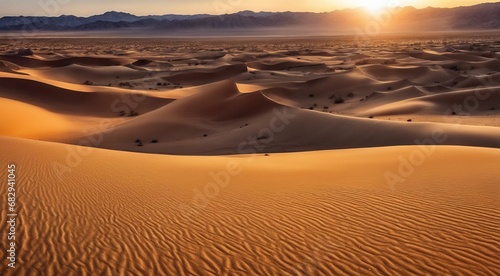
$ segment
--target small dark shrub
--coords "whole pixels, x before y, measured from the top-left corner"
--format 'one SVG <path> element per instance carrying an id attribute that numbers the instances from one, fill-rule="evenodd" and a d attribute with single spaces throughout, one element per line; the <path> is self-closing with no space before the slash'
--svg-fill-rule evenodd
<path id="1" fill-rule="evenodd" d="M 264 140 L 270 138 L 266 135 L 261 136 L 257 137 L 257 140 Z"/>
<path id="2" fill-rule="evenodd" d="M 334 103 L 337 104 L 341 104 L 345 102 L 345 100 L 341 97 L 337 97 L 336 99 L 335 97 Z"/>
<path id="3" fill-rule="evenodd" d="M 121 82 L 117 85 L 124 87 L 133 88 L 133 85 L 129 82 Z"/>

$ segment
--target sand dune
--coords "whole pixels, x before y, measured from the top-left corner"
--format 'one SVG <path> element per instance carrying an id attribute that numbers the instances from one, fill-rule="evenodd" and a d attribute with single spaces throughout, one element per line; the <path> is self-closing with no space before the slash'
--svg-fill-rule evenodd
<path id="1" fill-rule="evenodd" d="M 33 68 L 50 67 L 62 67 L 75 64 L 87 66 L 116 66 L 128 64 L 133 60 L 122 58 L 109 58 L 87 57 L 73 57 L 47 60 L 31 58 L 32 57 L 23 57 L 7 55 L 1 55 L 0 58 L 2 60 L 10 62 L 20 66 Z"/>
<path id="2" fill-rule="evenodd" d="M 432 136 L 435 130 L 447 135 L 447 140 L 440 143 L 451 145 L 464 145 L 500 148 L 500 129 L 460 126 L 441 125 L 432 123 L 422 123 L 414 124 L 354 118 L 297 109 L 281 105 L 258 93 L 239 93 L 235 84 L 229 80 L 219 83 L 209 85 L 201 92 L 174 102 L 147 114 L 140 116 L 118 126 L 110 134 L 98 133 L 93 134 L 104 136 L 104 140 L 100 146 L 106 148 L 153 153 L 188 154 L 232 154 L 249 152 L 259 148 L 266 152 L 277 152 L 290 151 L 290 147 L 296 150 L 310 150 L 399 145 L 411 145 L 418 141 L 423 141 Z M 397 104 L 400 113 L 416 111 L 403 104 Z M 392 109 L 384 105 L 369 111 L 381 116 L 381 110 Z M 138 147 L 137 139 L 147 143 Z M 246 141 L 259 145 L 251 148 Z M 395 111 L 385 111 L 384 115 Z M 278 131 L 272 131 L 273 125 Z M 155 139 L 158 143 L 150 143 Z M 392 133 L 388 138 L 386 133 Z M 79 137 L 75 142 L 85 137 Z"/>
<path id="3" fill-rule="evenodd" d="M 405 100 L 411 98 L 416 98 L 425 96 L 429 94 L 426 90 L 420 87 L 412 86 L 407 86 L 407 87 L 396 90 L 389 92 L 386 91 L 382 92 L 375 92 L 369 96 L 370 101 L 369 104 L 374 105 L 379 105 L 381 104 L 372 100 L 377 99 L 383 98 L 382 99 L 387 102 L 392 102 L 400 100 Z"/>
<path id="4" fill-rule="evenodd" d="M 261 70 L 302 70 L 308 71 L 323 70 L 327 70 L 326 64 L 317 63 L 303 62 L 295 60 L 287 59 L 281 59 L 277 61 L 273 60 L 274 61 L 266 61 L 266 60 L 258 62 L 249 62 L 248 65 L 249 67 Z"/>
<path id="5" fill-rule="evenodd" d="M 5 98 L 29 103 L 56 112 L 67 114 L 74 114 L 88 116 L 111 117 L 119 117 L 120 111 L 125 110 L 126 104 L 123 93 L 103 92 L 84 92 L 76 90 L 66 89 L 42 82 L 26 78 L 17 78 L 10 76 L 4 76 L 0 75 L 0 95 Z M 136 112 L 145 113 L 171 102 L 169 99 L 155 98 L 146 95 L 136 96 L 141 99 L 141 105 L 138 105 Z M 134 94 L 128 93 L 129 101 Z"/>
<path id="6" fill-rule="evenodd" d="M 496 73 L 498 74 L 487 75 L 475 76 L 467 77 L 463 77 L 459 79 L 454 80 L 452 84 L 456 88 L 471 88 L 484 86 L 486 84 L 500 83 L 500 74 Z"/>
<path id="7" fill-rule="evenodd" d="M 95 129 L 99 118 L 111 118 L 112 131 L 93 130 L 91 134 L 104 137 L 97 147 L 152 153 L 195 154 L 233 154 L 251 151 L 277 152 L 401 145 L 412 145 L 431 136 L 433 131 L 447 133 L 446 145 L 499 147 L 497 128 L 472 127 L 426 123 L 391 122 L 367 118 L 371 116 L 381 117 L 395 115 L 406 115 L 410 120 L 413 114 L 433 114 L 450 115 L 453 104 L 462 103 L 482 90 L 470 87 L 494 86 L 498 81 L 496 75 L 465 76 L 455 71 L 437 65 L 425 66 L 417 60 L 414 65 L 397 65 L 398 61 L 394 59 L 395 65 L 369 64 L 347 71 L 325 71 L 317 75 L 290 73 L 275 75 L 266 73 L 298 67 L 314 72 L 317 63 L 324 67 L 335 66 L 331 58 L 322 57 L 332 52 L 292 51 L 281 53 L 244 53 L 236 64 L 220 66 L 222 62 L 235 61 L 238 55 L 214 52 L 172 57 L 168 59 L 181 69 L 172 68 L 167 71 L 156 68 L 145 70 L 134 66 L 147 66 L 155 61 L 152 54 L 147 58 L 139 58 L 138 53 L 132 50 L 127 58 L 69 57 L 44 58 L 1 56 L 6 60 L 32 66 L 14 69 L 29 75 L 21 77 L 5 72 L 0 81 L 4 87 L 0 91 L 3 97 L 45 109 L 64 120 L 76 120 L 86 125 L 85 129 Z M 452 54 L 429 51 L 413 56 L 422 59 L 438 56 L 440 60 L 471 62 L 479 62 L 484 65 L 494 62 L 489 58 L 459 53 Z M 338 57 L 348 57 L 352 60 L 391 60 L 391 52 L 368 52 L 349 55 L 344 53 Z M 496 88 L 484 88 L 490 95 L 487 103 L 481 105 L 472 115 L 483 113 L 499 105 Z M 76 132 L 71 128 L 72 135 L 59 137 L 56 141 L 77 144 L 86 138 L 88 131 Z M 294 120 L 285 119 L 287 126 L 282 132 L 269 130 L 270 122 L 274 122 L 285 114 Z M 195 58 L 206 61 L 204 65 L 193 69 L 181 62 Z M 122 106 L 135 97 L 136 93 L 145 93 L 138 102 L 132 102 L 132 106 Z M 36 68 L 48 62 L 55 62 L 51 68 Z M 247 66 L 255 70 L 248 81 Z M 92 81 L 91 85 L 82 85 L 83 79 Z M 187 89 L 178 89 L 179 84 L 191 86 Z M 249 89 L 246 93 L 240 93 L 238 87 Z M 406 59 L 407 55 L 398 53 L 397 58 Z M 304 54 L 300 60 L 289 56 Z M 3 135 L 18 136 L 15 132 Z M 127 87 L 116 84 L 127 82 Z M 344 115 L 350 115 L 363 118 L 352 118 Z M 346 103 L 336 103 L 339 98 Z M 245 64 L 240 60 L 252 60 Z M 254 146 L 241 147 L 246 143 Z M 174 90 L 168 85 L 177 85 Z M 41 134 L 35 130 L 34 136 Z M 269 82 L 264 79 L 277 80 Z"/>
<path id="8" fill-rule="evenodd" d="M 48 111 L 42 108 L 27 104 L 22 102 L 10 100 L 4 98 L 0 98 L 0 113 L 3 119 L 0 125 L 0 135 L 46 140 L 56 140 L 60 139 L 60 136 L 76 130 L 77 126 L 69 120 L 59 114 Z M 5 119 L 8 118 L 15 118 L 15 120 L 11 119 Z M 46 124 L 47 122 L 51 122 L 51 124 Z"/>
<path id="9" fill-rule="evenodd" d="M 10 73 L 17 74 L 23 74 L 16 71 L 20 68 L 15 65 L 8 62 L 0 61 L 0 72 Z"/>
<path id="10" fill-rule="evenodd" d="M 477 52 L 470 52 L 466 53 L 462 52 L 458 52 L 450 53 L 446 51 L 442 53 L 431 51 L 425 51 L 421 52 L 411 53 L 410 56 L 415 57 L 421 59 L 434 60 L 432 61 L 441 60 L 441 61 L 456 60 L 470 62 L 478 62 L 491 61 L 491 57 L 485 55 L 485 53 L 477 54 Z"/>
<path id="11" fill-rule="evenodd" d="M 500 157 L 499 150 L 455 147 L 439 147 L 402 183 L 389 187 L 383 175 L 388 171 L 398 171 L 400 156 L 405 158 L 420 149 L 416 147 L 404 147 L 283 154 L 268 156 L 212 157 L 181 157 L 114 152 L 96 149 L 90 150 L 48 143 L 0 137 L 1 163 L 15 160 L 20 172 L 19 213 L 22 218 L 19 228 L 20 255 L 16 275 L 36 271 L 40 273 L 82 274 L 88 271 L 98 271 L 104 274 L 231 275 L 340 275 L 419 274 L 423 271 L 434 274 L 493 275 L 500 273 L 498 259 L 500 238 L 498 228 L 500 214 L 497 161 Z M 212 191 L 210 172 L 223 172 L 231 161 L 240 173 L 229 178 L 227 185 Z M 53 166 L 58 163 L 65 167 L 69 151 L 86 153 L 78 165 L 59 177 Z M 1 275 L 13 275 L 11 271 L 2 267 Z M 38 162 L 31 162 L 34 152 Z M 2 185 L 0 189 L 4 194 L 6 185 Z M 208 198 L 201 194 L 205 188 Z M 2 211 L 1 220 L 7 219 Z"/>
<path id="12" fill-rule="evenodd" d="M 440 82 L 447 80 L 453 76 L 452 73 L 448 72 L 441 68 L 434 69 L 427 67 L 421 67 L 417 66 L 413 67 L 398 67 L 394 66 L 374 65 L 370 65 L 360 69 L 363 73 L 382 81 L 391 81 L 400 80 L 403 75 L 405 79 L 421 84 Z"/>
<path id="13" fill-rule="evenodd" d="M 201 40 L 127 39 L 26 39 L 16 44 L 0 42 L 0 164 L 16 163 L 18 182 L 17 270 L 0 265 L 0 275 L 449 275 L 500 275 L 500 197 L 498 161 L 500 157 L 500 45 L 494 35 L 460 36 L 454 37 L 382 37 L 364 41 L 342 38 Z M 8 185 L 0 185 L 0 194 L 4 195 Z M 1 250 L 0 258 L 6 261 L 7 251 Z M 0 220 L 7 221 L 6 213 L 0 211 Z M 7 231 L 5 223 L 0 226 L 0 233 Z"/>
<path id="14" fill-rule="evenodd" d="M 223 66 L 218 68 L 206 70 L 197 70 L 187 71 L 180 73 L 176 73 L 166 77 L 163 77 L 163 79 L 173 82 L 180 83 L 184 84 L 197 85 L 224 80 L 233 77 L 242 73 L 247 72 L 247 66 L 243 64 L 233 65 Z"/>
<path id="15" fill-rule="evenodd" d="M 500 106 L 500 89 L 496 87 L 463 90 L 441 94 L 415 96 L 410 98 L 398 97 L 396 93 L 377 101 L 373 101 L 368 105 L 360 106 L 359 111 L 361 116 L 369 114 L 378 116 L 382 115 L 405 114 L 409 115 L 414 114 L 438 114 L 446 116 L 457 115 L 472 115 L 495 109 L 496 106 Z"/>
<path id="16" fill-rule="evenodd" d="M 28 74 L 42 78 L 50 79 L 69 83 L 82 84 L 89 81 L 93 83 L 100 83 L 103 85 L 114 82 L 120 81 L 123 79 L 131 81 L 147 77 L 149 72 L 138 71 L 122 66 L 91 67 L 73 64 L 68 66 L 37 70 L 23 70 Z"/>
<path id="17" fill-rule="evenodd" d="M 383 91 L 402 88 L 414 84 L 407 80 L 403 80 L 388 82 L 382 82 L 368 77 L 358 70 L 354 70 L 349 72 L 343 72 L 328 76 L 315 79 L 300 83 L 294 83 L 271 88 L 263 91 L 266 96 L 278 102 L 286 104 L 290 104 L 296 107 L 307 108 L 312 106 L 316 103 L 320 108 L 325 105 L 333 108 L 333 102 L 336 97 L 343 97 L 347 99 L 347 95 L 352 92 L 357 99 L 370 95 L 374 91 L 380 90 Z"/>

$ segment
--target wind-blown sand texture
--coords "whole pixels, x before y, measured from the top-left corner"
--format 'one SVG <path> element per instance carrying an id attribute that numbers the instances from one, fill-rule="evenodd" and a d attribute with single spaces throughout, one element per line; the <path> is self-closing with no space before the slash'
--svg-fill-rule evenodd
<path id="1" fill-rule="evenodd" d="M 112 39 L 31 39 L 13 43 L 0 40 L 0 158 L 1 166 L 14 162 L 18 169 L 18 255 L 16 271 L 1 263 L 1 275 L 500 275 L 500 233 L 500 39 L 493 37 L 400 38 L 357 41 L 336 39 L 199 41 Z M 22 57 L 8 52 L 17 48 L 30 48 L 35 55 Z M 7 221 L 6 212 L 1 211 L 0 221 Z M 6 185 L 0 185 L 2 198 L 6 193 Z M 4 235 L 7 225 L 2 222 L 0 232 Z M 6 260 L 6 250 L 1 250 L 0 259 Z M 4 182 L 6 170 L 0 171 Z"/>

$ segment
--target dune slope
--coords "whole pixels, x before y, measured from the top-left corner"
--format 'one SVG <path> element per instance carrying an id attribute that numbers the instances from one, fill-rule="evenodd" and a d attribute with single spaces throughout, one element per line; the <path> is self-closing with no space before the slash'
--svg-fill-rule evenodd
<path id="1" fill-rule="evenodd" d="M 131 151 L 155 153 L 206 155 L 263 152 L 281 152 L 352 148 L 398 145 L 413 145 L 426 142 L 430 139 L 433 144 L 475 146 L 500 148 L 500 129 L 491 127 L 479 127 L 429 123 L 394 122 L 342 116 L 300 109 L 278 104 L 260 92 L 240 93 L 233 81 L 223 81 L 203 87 L 199 93 L 180 99 L 172 103 L 126 122 L 114 128 L 108 133 L 97 133 L 91 134 L 104 137 L 99 147 Z M 85 136 L 68 142 L 76 144 Z M 139 147 L 137 141 L 142 141 Z"/>

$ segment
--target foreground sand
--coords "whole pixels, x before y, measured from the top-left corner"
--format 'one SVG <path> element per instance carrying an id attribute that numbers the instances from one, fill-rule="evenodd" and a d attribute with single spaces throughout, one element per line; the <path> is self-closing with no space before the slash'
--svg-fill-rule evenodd
<path id="1" fill-rule="evenodd" d="M 439 147 L 402 183 L 392 186 L 387 184 L 385 177 L 387 171 L 397 171 L 400 157 L 407 158 L 418 147 L 400 147 L 235 157 L 190 157 L 149 155 L 93 149 L 62 181 L 53 169 L 54 161 L 64 164 L 69 150 L 83 150 L 72 146 L 0 137 L 1 163 L 16 162 L 19 174 L 20 234 L 18 269 L 14 274 L 2 266 L 1 275 L 22 275 L 26 273 L 76 275 L 103 273 L 110 275 L 150 274 L 159 275 L 478 275 L 498 275 L 500 271 L 500 204 L 498 200 L 500 173 L 498 169 L 500 150 L 462 147 Z M 227 172 L 228 163 L 236 172 L 223 187 L 213 189 L 210 173 Z M 198 196 L 208 190 L 206 201 Z M 1 193 L 6 193 L 2 184 Z"/>

